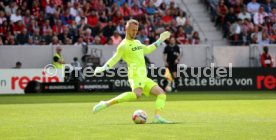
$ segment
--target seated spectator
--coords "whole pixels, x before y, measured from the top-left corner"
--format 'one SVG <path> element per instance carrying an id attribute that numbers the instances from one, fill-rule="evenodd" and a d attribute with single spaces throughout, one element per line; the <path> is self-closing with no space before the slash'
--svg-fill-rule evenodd
<path id="1" fill-rule="evenodd" d="M 250 37 L 250 43 L 253 44 L 258 44 L 258 41 L 259 43 L 262 38 L 262 33 L 260 31 L 258 26 L 254 26 L 254 27 L 249 37 Z"/>
<path id="2" fill-rule="evenodd" d="M 268 34 L 266 32 L 262 32 L 262 36 L 260 42 L 259 40 L 258 44 L 264 46 L 262 45 L 267 45 L 271 44 L 271 43 L 273 40 L 269 38 Z"/>
<path id="3" fill-rule="evenodd" d="M 259 11 L 260 5 L 257 1 L 256 3 L 257 0 L 250 0 L 252 1 L 247 4 L 247 9 L 249 13 L 253 15 Z"/>
<path id="4" fill-rule="evenodd" d="M 260 25 L 264 23 L 264 19 L 267 15 L 268 14 L 264 11 L 264 7 L 262 6 L 260 6 L 259 11 L 254 13 L 253 20 L 255 25 Z"/>
<path id="5" fill-rule="evenodd" d="M 150 41 L 149 38 L 146 38 L 143 43 L 145 45 L 150 45 Z"/>
<path id="6" fill-rule="evenodd" d="M 6 22 L 7 18 L 5 16 L 5 15 L 4 11 L 0 11 L 0 25 L 2 25 L 5 20 Z"/>
<path id="7" fill-rule="evenodd" d="M 52 27 L 53 33 L 57 35 L 63 33 L 65 27 L 66 26 L 62 24 L 62 20 L 59 19 L 57 22 L 57 24 Z"/>
<path id="8" fill-rule="evenodd" d="M 178 30 L 176 34 L 176 40 L 178 44 L 188 44 L 187 34 L 186 36 L 185 32 L 181 26 L 180 27 L 179 25 Z"/>
<path id="9" fill-rule="evenodd" d="M 35 30 L 39 30 L 40 26 L 39 28 L 37 21 L 34 19 L 32 19 L 30 25 L 28 25 L 28 29 L 27 27 L 29 33 L 32 34 L 33 34 Z"/>
<path id="10" fill-rule="evenodd" d="M 28 41 L 26 45 L 34 45 L 33 39 L 34 38 L 30 37 L 29 36 Z M 45 45 L 47 44 L 42 44 Z"/>
<path id="11" fill-rule="evenodd" d="M 79 37 L 77 41 L 74 45 L 74 46 L 79 47 L 80 47 L 85 43 L 82 37 Z"/>
<path id="12" fill-rule="evenodd" d="M 161 14 L 165 14 L 166 12 L 167 7 L 166 3 L 162 2 L 160 6 L 159 7 L 159 11 Z"/>
<path id="13" fill-rule="evenodd" d="M 95 36 L 93 44 L 96 45 L 101 45 L 101 40 L 99 36 Z M 117 44 L 116 43 L 116 45 L 117 45 Z"/>
<path id="14" fill-rule="evenodd" d="M 53 28 L 50 26 L 50 20 L 48 19 L 46 20 L 45 21 L 45 22 L 43 26 L 42 27 L 42 34 L 43 34 L 47 31 Z"/>
<path id="15" fill-rule="evenodd" d="M 107 39 L 107 44 L 105 45 L 113 45 L 112 39 L 110 38 Z"/>
<path id="16" fill-rule="evenodd" d="M 39 11 L 40 13 L 40 8 L 37 1 L 33 1 L 32 8 L 31 7 L 32 15 L 37 18 L 37 16 L 38 18 L 40 14 Z"/>
<path id="17" fill-rule="evenodd" d="M 190 25 L 190 20 L 188 19 L 186 19 L 185 25 L 183 27 L 184 32 L 189 35 L 191 35 L 191 34 L 193 31 L 193 27 L 194 26 Z"/>
<path id="18" fill-rule="evenodd" d="M 151 30 L 148 36 L 148 37 L 150 44 L 154 43 L 156 39 L 156 36 L 155 31 Z"/>
<path id="19" fill-rule="evenodd" d="M 271 20 L 272 21 L 276 21 L 276 7 L 274 7 L 273 6 L 272 11 L 269 15 L 269 16 Z"/>
<path id="20" fill-rule="evenodd" d="M 268 47 L 266 46 L 263 47 L 263 52 L 261 56 L 261 59 L 260 59 L 262 67 L 265 68 L 272 68 L 273 66 L 273 62 L 274 64 L 272 56 L 270 55 L 268 51 L 269 51 Z"/>
<path id="21" fill-rule="evenodd" d="M 115 15 L 112 16 L 112 21 L 115 25 L 119 24 L 120 20 L 123 20 L 124 18 L 123 14 L 119 11 L 115 12 Z"/>
<path id="22" fill-rule="evenodd" d="M 81 24 L 87 24 L 87 17 L 85 16 L 83 11 L 81 10 L 79 10 L 78 13 L 79 13 L 75 18 L 75 20 L 78 25 Z M 81 21 L 84 20 L 84 22 Z"/>
<path id="23" fill-rule="evenodd" d="M 24 14 L 25 14 L 28 9 L 29 11 L 29 8 L 27 4 L 27 2 L 22 0 L 22 3 L 19 8 L 24 16 Z M 18 3 L 18 5 L 19 5 L 19 4 Z"/>
<path id="24" fill-rule="evenodd" d="M 40 26 L 41 27 L 45 21 L 46 17 L 44 11 L 41 10 L 39 16 L 38 18 L 37 16 L 37 20 L 38 26 Z M 56 19 L 59 19 L 58 14 Z M 53 22 L 52 25 L 50 20 L 50 22 L 51 26 L 53 26 Z"/>
<path id="25" fill-rule="evenodd" d="M 16 38 L 19 45 L 23 45 L 27 44 L 29 39 L 29 35 L 26 28 L 25 27 L 22 31 Z"/>
<path id="26" fill-rule="evenodd" d="M 118 25 L 117 24 L 116 30 L 120 35 L 122 37 L 126 36 L 125 35 L 125 24 L 124 20 L 121 20 Z"/>
<path id="27" fill-rule="evenodd" d="M 102 11 L 104 12 L 99 12 L 99 20 L 102 24 L 101 23 L 101 27 L 104 27 L 106 22 L 107 22 L 109 17 L 107 15 L 107 11 Z"/>
<path id="28" fill-rule="evenodd" d="M 15 38 L 16 37 L 10 34 L 7 39 L 6 44 L 9 45 L 17 45 Z"/>
<path id="29" fill-rule="evenodd" d="M 45 45 L 46 45 L 50 44 L 52 41 L 53 33 L 52 29 L 48 29 L 48 30 L 44 32 L 42 39 L 43 41 L 44 39 Z"/>
<path id="30" fill-rule="evenodd" d="M 269 36 L 270 35 L 274 32 L 273 31 L 272 22 L 269 17 L 270 16 L 266 16 L 264 19 L 264 24 L 263 22 L 262 26 Z"/>
<path id="31" fill-rule="evenodd" d="M 139 31 L 137 36 L 137 40 L 141 41 L 139 42 L 144 42 L 145 39 L 148 38 L 145 30 L 143 29 Z"/>
<path id="32" fill-rule="evenodd" d="M 79 4 L 76 2 L 73 3 L 73 6 L 71 2 L 68 2 L 67 4 L 70 12 L 69 12 L 72 17 L 74 18 L 78 16 L 79 15 L 78 11 L 79 7 Z"/>
<path id="33" fill-rule="evenodd" d="M 269 14 L 270 12 L 271 14 L 272 7 L 276 7 L 275 6 L 272 2 L 271 4 L 271 0 L 265 0 L 265 1 L 262 5 L 264 8 L 265 12 Z"/>
<path id="34" fill-rule="evenodd" d="M 45 13 L 46 13 L 48 17 L 53 16 L 55 12 L 56 14 L 57 11 L 56 6 L 53 0 L 51 0 L 49 4 L 46 6 Z"/>
<path id="35" fill-rule="evenodd" d="M 243 20 L 239 19 L 237 21 L 232 24 L 231 23 L 230 30 L 230 36 L 231 44 L 234 45 L 241 45 L 242 28 L 242 21 Z"/>
<path id="36" fill-rule="evenodd" d="M 13 14 L 10 16 L 10 20 L 13 24 L 14 23 L 20 20 L 23 20 L 21 13 L 21 10 L 19 9 L 17 9 L 15 14 Z"/>
<path id="37" fill-rule="evenodd" d="M 119 11 L 121 12 L 125 19 L 129 19 L 131 14 L 131 9 L 128 5 L 127 3 L 124 3 L 122 7 L 121 6 Z"/>
<path id="38" fill-rule="evenodd" d="M 119 7 L 121 7 L 125 2 L 126 4 L 126 0 L 114 0 L 115 4 L 116 2 Z"/>
<path id="39" fill-rule="evenodd" d="M 63 0 L 50 0 L 54 2 L 56 6 L 62 6 L 63 2 Z"/>
<path id="40" fill-rule="evenodd" d="M 122 37 L 120 35 L 118 31 L 115 31 L 113 35 L 112 34 L 111 38 L 113 45 L 117 45 L 122 41 Z M 99 37 L 99 39 L 100 39 L 100 38 Z"/>
<path id="41" fill-rule="evenodd" d="M 85 18 L 82 18 L 80 24 L 78 24 L 77 29 L 83 31 L 89 28 L 89 27 L 85 21 Z"/>
<path id="42" fill-rule="evenodd" d="M 147 14 L 149 15 L 153 15 L 155 13 L 156 9 L 152 2 L 149 2 L 149 5 L 148 3 L 145 9 Z"/>
<path id="43" fill-rule="evenodd" d="M 93 40 L 94 40 L 93 36 L 91 36 L 92 31 L 90 30 L 92 29 L 87 28 L 89 29 L 86 29 L 84 36 L 84 38 L 85 42 L 89 45 L 93 44 Z"/>
<path id="44" fill-rule="evenodd" d="M 170 3 L 168 9 L 169 11 L 170 9 L 171 15 L 175 17 L 177 14 L 177 12 L 178 8 L 177 10 L 176 5 L 174 1 L 170 1 Z"/>
<path id="45" fill-rule="evenodd" d="M 143 12 L 142 11 L 138 6 L 139 5 L 134 4 L 136 5 L 133 5 L 132 9 L 131 7 L 131 16 L 133 16 L 133 18 L 138 19 L 141 15 L 142 17 Z"/>
<path id="46" fill-rule="evenodd" d="M 234 14 L 234 10 L 231 6 L 229 9 L 229 12 L 226 14 L 224 23 L 223 24 L 223 29 L 222 27 L 223 31 L 223 35 L 224 37 L 228 37 L 229 33 L 229 31 L 231 24 L 235 22 L 237 19 L 235 12 Z"/>
<path id="47" fill-rule="evenodd" d="M 232 7 L 234 8 L 234 12 L 237 14 L 238 14 L 242 11 L 243 7 L 245 7 L 240 0 L 235 0 L 234 6 L 233 4 Z"/>
<path id="48" fill-rule="evenodd" d="M 104 27 L 102 31 L 104 36 L 108 38 L 111 37 L 116 29 L 116 27 L 114 26 L 112 21 L 109 21 L 107 25 Z"/>
<path id="49" fill-rule="evenodd" d="M 200 40 L 199 33 L 196 31 L 192 33 L 191 39 L 189 39 L 189 44 L 196 45 L 200 43 Z"/>
<path id="50" fill-rule="evenodd" d="M 18 8 L 18 6 L 17 6 L 15 1 L 11 1 L 8 3 L 10 4 L 5 7 L 5 12 L 7 16 L 10 16 L 11 14 L 15 14 Z"/>
<path id="51" fill-rule="evenodd" d="M 169 9 L 165 12 L 167 13 L 162 17 L 161 21 L 162 19 L 163 24 L 167 25 L 171 24 L 174 19 L 174 17 L 172 15 L 170 10 Z"/>
<path id="52" fill-rule="evenodd" d="M 186 21 L 186 13 L 184 11 L 180 11 L 179 15 L 176 17 L 176 20 L 177 26 L 184 26 L 184 25 Z"/>
<path id="53" fill-rule="evenodd" d="M 217 16 L 218 14 L 216 21 L 216 25 L 220 25 L 220 23 L 223 23 L 225 19 L 226 14 L 228 13 L 228 9 L 224 2 L 224 0 L 220 0 L 218 4 L 216 10 L 217 8 Z"/>
<path id="54" fill-rule="evenodd" d="M 41 37 L 39 29 L 35 29 L 34 32 L 33 36 L 32 36 L 34 43 L 34 44 L 39 45 L 40 45 L 41 39 L 42 41 L 42 35 Z"/>
<path id="55" fill-rule="evenodd" d="M 251 32 L 253 31 L 254 27 L 253 23 L 249 21 L 246 17 L 246 19 L 244 19 L 242 26 L 242 37 L 243 45 L 248 45 L 249 44 L 249 40 L 248 39 Z"/>
<path id="56" fill-rule="evenodd" d="M 70 15 L 70 10 L 68 9 L 63 11 L 65 12 L 62 14 L 61 14 L 60 18 L 62 22 L 63 25 L 67 25 L 71 23 L 74 18 L 72 18 L 74 17 Z"/>
<path id="57" fill-rule="evenodd" d="M 72 44 L 72 40 L 69 38 L 65 38 L 64 45 L 71 45 Z"/>
<path id="58" fill-rule="evenodd" d="M 94 11 L 89 12 L 87 18 L 87 22 L 89 23 L 87 23 L 90 28 L 95 27 L 98 23 L 99 19 L 98 18 L 97 12 L 93 10 Z"/>
<path id="59" fill-rule="evenodd" d="M 23 17 L 23 24 L 27 26 L 28 25 L 30 24 L 32 19 L 34 19 L 34 16 L 32 16 L 30 10 L 26 10 L 26 12 L 24 16 Z"/>
<path id="60" fill-rule="evenodd" d="M 93 30 L 92 31 L 91 35 L 94 37 L 98 35 L 99 35 L 99 34 L 101 30 L 101 24 L 103 23 L 99 22 L 97 22 L 99 23 L 95 26 L 89 29 Z"/>
<path id="61" fill-rule="evenodd" d="M 99 35 L 101 41 L 101 45 L 102 43 L 103 45 L 107 43 L 107 38 L 102 34 L 104 33 L 100 32 Z"/>
<path id="62" fill-rule="evenodd" d="M 52 38 L 52 42 L 48 45 L 56 47 L 61 45 L 61 44 L 57 36 L 53 36 Z"/>
<path id="63" fill-rule="evenodd" d="M 103 0 L 99 0 L 95 5 L 95 8 L 94 8 L 97 12 L 101 13 L 105 12 L 106 8 L 106 5 L 105 5 Z"/>
<path id="64" fill-rule="evenodd" d="M 66 27 L 65 26 L 63 33 L 59 34 L 58 37 L 60 41 L 64 44 L 66 44 L 66 41 L 68 41 L 68 39 L 72 41 L 72 35 L 71 37 L 70 32 L 68 28 Z"/>
<path id="65" fill-rule="evenodd" d="M 25 25 L 24 25 L 22 20 L 20 20 L 16 22 L 13 24 L 13 34 L 16 35 L 20 34 L 23 30 L 25 27 Z"/>
<path id="66" fill-rule="evenodd" d="M 251 20 L 251 16 L 249 12 L 247 11 L 247 7 L 244 6 L 241 11 L 238 15 L 238 18 L 244 21 L 246 19 L 248 19 L 250 21 Z"/>

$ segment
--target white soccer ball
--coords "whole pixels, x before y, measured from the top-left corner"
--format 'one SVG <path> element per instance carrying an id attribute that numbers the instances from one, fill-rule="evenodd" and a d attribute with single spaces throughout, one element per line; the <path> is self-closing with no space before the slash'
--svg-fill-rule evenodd
<path id="1" fill-rule="evenodd" d="M 165 89 L 166 92 L 171 92 L 172 91 L 172 87 L 170 86 L 166 86 Z"/>
<path id="2" fill-rule="evenodd" d="M 145 124 L 147 120 L 148 117 L 145 111 L 141 110 L 137 110 L 133 113 L 132 117 L 132 121 L 133 120 L 135 124 Z"/>

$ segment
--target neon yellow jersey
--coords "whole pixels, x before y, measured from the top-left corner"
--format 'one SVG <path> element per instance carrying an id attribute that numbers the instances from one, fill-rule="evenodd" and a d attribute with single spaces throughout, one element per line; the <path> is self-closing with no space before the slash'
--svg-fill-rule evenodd
<path id="1" fill-rule="evenodd" d="M 146 65 L 145 62 L 144 55 L 148 54 L 152 52 L 156 49 L 155 45 L 151 45 L 147 46 L 143 44 L 138 40 L 132 40 L 124 39 L 119 45 L 116 52 L 113 56 L 112 58 L 107 61 L 107 65 L 111 68 L 112 67 L 121 59 L 122 59 L 127 63 L 128 67 L 128 75 L 129 79 L 147 77 Z"/>
<path id="2" fill-rule="evenodd" d="M 63 66 L 61 63 L 53 61 L 53 65 L 58 69 L 62 69 L 62 65 Z M 64 59 L 62 57 L 60 54 L 56 53 L 55 52 L 54 57 L 57 57 L 59 61 Z"/>

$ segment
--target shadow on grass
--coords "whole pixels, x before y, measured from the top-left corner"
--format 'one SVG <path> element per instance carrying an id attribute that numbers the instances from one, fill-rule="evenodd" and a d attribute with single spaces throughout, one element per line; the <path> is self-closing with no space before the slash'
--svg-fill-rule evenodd
<path id="1" fill-rule="evenodd" d="M 141 124 L 129 123 L 125 123 L 111 124 L 100 124 L 103 125 L 136 125 L 140 126 L 147 125 L 173 125 L 180 124 L 184 124 L 184 122 L 179 122 L 165 123 L 167 124 L 163 123 L 162 124 L 160 123 L 149 122 L 145 124 Z"/>

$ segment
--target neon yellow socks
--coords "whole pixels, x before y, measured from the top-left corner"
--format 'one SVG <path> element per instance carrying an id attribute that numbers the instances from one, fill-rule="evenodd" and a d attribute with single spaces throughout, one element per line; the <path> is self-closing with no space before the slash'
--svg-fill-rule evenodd
<path id="1" fill-rule="evenodd" d="M 163 94 L 158 95 L 156 101 L 156 105 L 155 116 L 158 117 L 160 116 L 160 113 L 163 108 L 164 108 L 166 100 L 166 94 L 162 93 Z"/>

